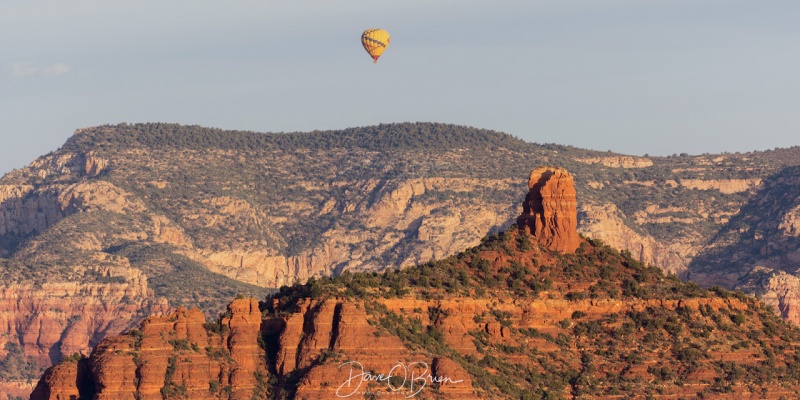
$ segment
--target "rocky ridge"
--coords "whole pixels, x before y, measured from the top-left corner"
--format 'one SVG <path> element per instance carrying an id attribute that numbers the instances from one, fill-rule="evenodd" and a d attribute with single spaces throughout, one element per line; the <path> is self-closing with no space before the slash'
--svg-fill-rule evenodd
<path id="1" fill-rule="evenodd" d="M 656 397 L 777 398 L 800 395 L 800 332 L 772 314 L 768 307 L 754 298 L 720 289 L 708 291 L 640 263 L 629 255 L 581 238 L 575 250 L 549 250 L 552 237 L 568 237 L 565 225 L 558 225 L 554 236 L 531 236 L 529 228 L 511 229 L 483 239 L 481 245 L 440 261 L 382 273 L 345 273 L 336 278 L 315 279 L 282 290 L 260 304 L 254 299 L 235 299 L 220 320 L 207 322 L 201 311 L 181 309 L 168 316 L 148 318 L 138 330 L 103 340 L 88 358 L 68 359 L 49 369 L 37 385 L 31 399 L 54 399 L 74 396 L 115 399 L 182 398 L 205 399 L 282 398 L 313 399 L 358 396 L 403 395 L 437 399 L 458 398 L 614 398 L 623 395 Z M 570 194 L 567 171 L 555 171 L 548 183 Z M 571 209 L 571 196 L 551 197 L 554 210 Z M 547 191 L 547 185 L 533 185 L 526 202 Z"/>
<path id="2" fill-rule="evenodd" d="M 612 157 L 603 157 L 581 158 L 576 158 L 575 161 L 587 164 L 599 164 L 607 167 L 616 168 L 645 168 L 653 165 L 653 161 L 648 158 L 644 157 L 620 156 L 614 156 Z"/>
<path id="3" fill-rule="evenodd" d="M 526 184 L 510 177 L 527 175 L 531 165 L 565 165 L 571 170 L 580 199 L 578 224 L 580 233 L 630 251 L 639 259 L 683 276 L 697 276 L 702 283 L 733 285 L 750 266 L 709 279 L 691 261 L 708 251 L 708 243 L 779 170 L 797 161 L 797 148 L 744 154 L 635 158 L 562 146 L 525 143 L 503 134 L 445 124 L 389 124 L 334 132 L 260 134 L 161 124 L 118 125 L 79 130 L 62 148 L 0 178 L 0 272 L 8 289 L 35 287 L 46 281 L 67 285 L 94 285 L 95 289 L 80 290 L 63 304 L 97 303 L 96 293 L 113 292 L 113 284 L 139 285 L 136 280 L 145 278 L 153 295 L 146 298 L 118 298 L 137 304 L 164 304 L 151 297 L 167 297 L 172 306 L 197 304 L 211 317 L 237 292 L 261 297 L 264 289 L 346 271 L 375 271 L 441 259 L 479 243 L 479 238 L 509 226 L 520 213 L 518 199 Z M 29 356 L 44 361 L 54 344 L 44 343 L 35 349 L 8 330 L 0 331 L 0 342 L 22 344 Z M 3 311 L 17 332 L 38 331 L 19 307 Z M 775 247 L 788 257 L 770 259 L 770 268 L 794 274 L 791 247 Z M 65 328 L 82 310 L 65 307 L 51 326 Z M 783 232 L 793 232 L 791 213 L 776 215 Z M 104 308 L 122 307 L 113 296 L 103 299 Z M 152 309 L 131 314 L 130 324 Z M 609 159 L 605 162 L 585 163 L 584 159 Z M 169 282 L 194 282 L 179 288 Z M 98 328 L 98 334 L 97 338 L 113 331 Z"/>

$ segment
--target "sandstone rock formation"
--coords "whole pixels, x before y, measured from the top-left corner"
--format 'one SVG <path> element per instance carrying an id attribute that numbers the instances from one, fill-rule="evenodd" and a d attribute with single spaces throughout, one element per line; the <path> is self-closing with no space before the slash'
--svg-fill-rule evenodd
<path id="1" fill-rule="evenodd" d="M 636 231 L 626 224 L 620 210 L 612 203 L 601 205 L 585 203 L 580 206 L 578 230 L 588 238 L 601 240 L 612 247 L 629 251 L 636 259 L 648 264 L 656 265 L 667 271 L 682 277 L 686 275 L 691 258 L 700 250 L 700 244 L 688 237 L 679 242 L 673 243 L 660 242 L 651 236 Z"/>
<path id="2" fill-rule="evenodd" d="M 29 397 L 34 388 L 36 383 L 28 380 L 24 380 L 20 381 L 9 381 L 0 383 L 0 395 L 11 396 L 16 396 L 10 398 L 16 398 L 18 397 L 24 399 Z"/>
<path id="3" fill-rule="evenodd" d="M 688 278 L 705 285 L 721 285 L 734 288 L 757 295 L 773 308 L 777 314 L 790 321 L 800 324 L 800 279 L 797 274 L 800 263 L 800 239 L 797 234 L 797 211 L 800 207 L 800 167 L 785 168 L 779 173 L 759 183 L 758 193 L 742 206 L 740 212 L 731 216 L 715 238 L 692 260 Z"/>
<path id="4" fill-rule="evenodd" d="M 756 294 L 779 315 L 786 320 L 790 321 L 797 325 L 800 325 L 800 277 L 782 271 L 769 268 L 762 266 L 757 266 L 752 270 L 737 281 L 737 287 L 741 290 Z"/>
<path id="5" fill-rule="evenodd" d="M 88 153 L 90 154 L 85 155 L 85 167 L 84 169 L 87 176 L 94 177 L 100 175 L 108 166 L 109 160 L 104 158 L 95 156 L 93 152 Z"/>
<path id="6" fill-rule="evenodd" d="M 760 185 L 762 181 L 761 179 L 738 179 L 716 180 L 683 179 L 682 179 L 680 181 L 680 185 L 693 189 L 704 190 L 717 190 L 722 193 L 729 194 L 744 192 L 751 190 L 751 189 Z"/>
<path id="7" fill-rule="evenodd" d="M 647 158 L 627 156 L 615 156 L 611 157 L 602 157 L 584 158 L 574 159 L 576 161 L 587 164 L 599 164 L 607 167 L 616 168 L 645 168 L 653 165 L 653 161 Z"/>
<path id="8" fill-rule="evenodd" d="M 314 246 L 296 255 L 286 255 L 274 250 L 258 247 L 249 247 L 224 250 L 198 243 L 184 247 L 184 254 L 213 271 L 240 281 L 266 287 L 278 287 L 307 279 L 313 276 L 330 276 L 345 270 L 356 271 L 382 270 L 387 267 L 385 259 L 375 255 L 392 253 L 398 268 L 445 257 L 479 243 L 481 235 L 504 226 L 517 211 L 515 207 L 503 205 L 498 201 L 487 199 L 492 205 L 450 201 L 444 207 L 441 203 L 427 204 L 418 199 L 426 195 L 435 197 L 440 193 L 453 192 L 467 194 L 471 191 L 484 190 L 508 190 L 515 185 L 512 179 L 494 180 L 427 178 L 387 184 L 376 181 L 348 183 L 363 193 L 373 193 L 377 200 L 370 203 L 365 197 L 352 204 L 325 203 L 320 207 L 330 215 L 360 213 L 367 229 L 388 231 L 377 248 L 369 240 L 370 235 L 361 230 L 335 226 L 325 232 Z M 241 219 L 252 219 L 254 211 L 239 202 L 217 200 L 213 202 L 225 204 L 225 212 Z M 403 242 L 413 236 L 421 245 L 407 248 Z M 210 214 L 204 225 L 211 226 L 220 222 Z M 402 253 L 390 251 L 398 248 L 406 248 Z"/>
<path id="9" fill-rule="evenodd" d="M 568 147 L 527 143 L 499 133 L 449 125 L 416 123 L 385 125 L 341 131 L 289 134 L 260 134 L 161 124 L 119 125 L 80 129 L 63 147 L 0 179 L 0 272 L 7 299 L 32 294 L 48 297 L 29 303 L 46 304 L 44 326 L 63 331 L 45 335 L 35 346 L 42 325 L 27 316 L 29 304 L 7 308 L 2 318 L 16 326 L 12 329 L 0 324 L 0 344 L 23 341 L 26 354 L 43 362 L 79 312 L 83 320 L 105 320 L 105 310 L 121 310 L 134 303 L 140 311 L 120 311 L 119 316 L 130 316 L 129 325 L 165 303 L 151 298 L 169 296 L 172 306 L 198 304 L 209 316 L 237 293 L 257 294 L 251 285 L 231 286 L 234 281 L 272 288 L 347 271 L 380 271 L 444 259 L 513 223 L 520 213 L 518 201 L 524 185 L 517 177 L 527 174 L 531 165 L 560 165 L 570 170 L 581 196 L 578 232 L 630 252 L 638 259 L 680 274 L 720 231 L 778 170 L 800 163 L 798 148 L 753 153 L 680 157 L 629 157 Z M 785 241 L 771 239 L 751 251 L 766 256 L 735 271 L 693 271 L 704 285 L 734 285 L 738 278 L 757 263 L 792 274 L 799 264 L 797 214 L 789 211 L 763 223 L 765 227 L 776 225 Z M 102 336 L 125 328 L 121 324 L 108 330 L 98 321 L 96 331 L 64 338 L 63 352 L 87 348 Z M 38 290 L 43 282 L 84 287 L 60 309 L 57 296 Z M 145 298 L 107 295 L 121 290 L 113 284 L 139 285 L 136 280 L 146 281 L 154 292 Z M 193 282 L 182 291 L 174 290 L 169 281 Z M 132 280 L 120 270 L 140 270 L 141 276 Z M 461 328 L 454 324 L 446 327 L 454 338 Z M 75 308 L 80 303 L 104 307 Z M 54 351 L 51 360 L 64 355 Z M 760 227 L 752 235 L 764 235 Z"/>
<path id="10" fill-rule="evenodd" d="M 186 396 L 193 399 L 209 398 L 250 399 L 268 375 L 263 362 L 265 354 L 258 344 L 261 333 L 261 313 L 255 300 L 241 299 L 230 303 L 227 316 L 215 324 L 207 325 L 203 313 L 196 309 L 188 310 L 181 308 L 169 316 L 148 318 L 142 325 L 140 330 L 134 330 L 127 335 L 108 338 L 97 347 L 87 362 L 87 370 L 83 375 L 79 369 L 82 363 L 66 362 L 50 368 L 32 394 L 32 399 L 67 399 L 76 394 L 79 388 L 87 388 L 96 399 L 160 399 L 173 396 Z"/>
<path id="11" fill-rule="evenodd" d="M 800 205 L 788 211 L 784 215 L 780 222 L 778 228 L 785 236 L 796 237 L 800 236 Z"/>
<path id="12" fill-rule="evenodd" d="M 549 249 L 568 253 L 576 250 L 580 243 L 577 231 L 577 204 L 573 178 L 565 169 L 556 167 L 540 167 L 531 171 L 528 183 L 529 192 L 524 200 L 522 214 L 517 220 L 518 226 L 532 234 L 536 238 L 537 242 Z"/>
<path id="13" fill-rule="evenodd" d="M 84 398 L 93 395 L 93 380 L 88 371 L 88 363 L 84 360 L 69 360 L 55 365 L 47 370 L 31 394 L 31 398 L 50 400 L 64 400 Z M 80 382 L 83 387 L 78 387 Z M 84 393 L 81 393 L 81 389 L 84 389 Z"/>
<path id="14" fill-rule="evenodd" d="M 7 337 L 0 337 L 0 347 L 6 343 L 8 337 L 15 338 L 28 356 L 33 357 L 42 368 L 47 367 L 61 358 L 76 353 L 88 354 L 92 346 L 108 334 L 118 334 L 136 324 L 141 315 L 156 315 L 168 310 L 166 302 L 153 299 L 145 281 L 140 276 L 138 281 L 110 284 L 45 284 L 38 288 L 18 285 L 0 288 L 0 325 L 6 328 Z"/>
<path id="15" fill-rule="evenodd" d="M 283 318 L 263 318 L 255 299 L 241 299 L 231 303 L 228 314 L 220 321 L 219 332 L 207 331 L 209 327 L 217 330 L 215 323 L 205 321 L 203 314 L 197 310 L 179 309 L 169 316 L 148 318 L 140 328 L 127 335 L 105 339 L 85 362 L 64 362 L 49 369 L 39 382 L 31 399 L 64 399 L 79 395 L 79 387 L 88 388 L 97 399 L 160 399 L 164 396 L 187 396 L 192 399 L 239 399 L 266 398 L 267 390 L 274 391 L 279 388 L 266 386 L 271 370 L 276 371 L 279 379 L 284 380 L 294 376 L 301 377 L 295 399 L 337 398 L 336 394 L 362 396 L 371 387 L 373 391 L 380 385 L 356 383 L 344 386 L 350 376 L 365 371 L 393 371 L 397 375 L 402 368 L 417 362 L 430 374 L 449 377 L 458 382 L 441 385 L 443 392 L 457 394 L 466 399 L 474 398 L 470 377 L 460 366 L 444 358 L 433 359 L 413 355 L 397 337 L 378 335 L 377 329 L 371 325 L 363 303 L 348 301 L 308 301 L 295 313 Z M 278 334 L 275 345 L 279 349 L 274 367 L 267 363 L 267 355 L 261 345 L 263 336 L 273 338 Z M 354 362 L 350 364 L 330 363 L 332 359 L 344 361 L 345 356 Z"/>
<path id="16" fill-rule="evenodd" d="M 63 217 L 63 211 L 58 204 L 56 191 L 51 188 L 37 190 L 31 185 L 0 185 L 0 225 L 0 235 L 14 234 L 19 235 L 26 235 L 36 231 L 41 232 Z"/>
<path id="17" fill-rule="evenodd" d="M 396 396 L 438 399 L 519 398 L 525 393 L 540 397 L 587 397 L 620 393 L 636 398 L 655 391 L 670 398 L 712 397 L 719 393 L 757 393 L 759 397 L 776 399 L 800 392 L 800 379 L 791 372 L 800 368 L 798 348 L 785 344 L 800 342 L 800 333 L 778 319 L 754 298 L 721 290 L 710 292 L 668 277 L 610 248 L 589 243 L 573 255 L 522 244 L 529 233 L 515 229 L 493 237 L 476 248 L 446 260 L 384 274 L 352 274 L 288 288 L 260 305 L 255 299 L 236 299 L 217 322 L 207 321 L 199 310 L 179 309 L 169 316 L 148 318 L 137 331 L 103 340 L 86 360 L 60 363 L 46 371 L 31 399 L 62 399 L 77 395 L 102 399 L 264 399 L 268 398 L 321 399 Z M 772 355 L 776 362 L 763 364 L 764 353 Z"/>

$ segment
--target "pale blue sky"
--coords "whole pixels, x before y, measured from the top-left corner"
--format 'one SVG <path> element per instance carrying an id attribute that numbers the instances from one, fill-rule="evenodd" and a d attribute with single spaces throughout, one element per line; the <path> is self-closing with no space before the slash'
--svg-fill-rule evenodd
<path id="1" fill-rule="evenodd" d="M 232 1 L 1 0 L 0 13 L 0 175 L 60 146 L 76 128 L 118 122 L 171 122 L 256 131 L 296 131 L 335 129 L 389 122 L 428 121 L 462 124 L 508 132 L 531 142 L 550 142 L 634 154 L 659 154 L 740 151 L 800 145 L 800 0 L 681 0 L 421 1 L 332 0 Z M 360 32 L 372 26 L 389 30 L 393 42 L 376 66 L 360 46 Z"/>

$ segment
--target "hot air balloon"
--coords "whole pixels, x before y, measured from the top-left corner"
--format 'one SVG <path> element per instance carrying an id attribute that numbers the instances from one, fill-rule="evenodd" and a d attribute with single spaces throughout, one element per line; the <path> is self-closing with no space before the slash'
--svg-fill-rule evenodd
<path id="1" fill-rule="evenodd" d="M 389 45 L 390 39 L 388 32 L 382 29 L 372 28 L 364 31 L 361 38 L 362 45 L 373 59 L 376 64 L 378 59 Z"/>

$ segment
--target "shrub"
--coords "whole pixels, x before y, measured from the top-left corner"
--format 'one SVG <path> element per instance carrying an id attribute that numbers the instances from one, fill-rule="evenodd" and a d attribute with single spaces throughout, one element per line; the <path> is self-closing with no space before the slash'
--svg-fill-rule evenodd
<path id="1" fill-rule="evenodd" d="M 189 343 L 188 339 L 184 339 L 176 340 L 178 339 L 173 339 L 168 342 L 173 346 L 173 350 L 180 351 L 186 351 L 190 349 L 191 347 L 190 343 Z"/>

